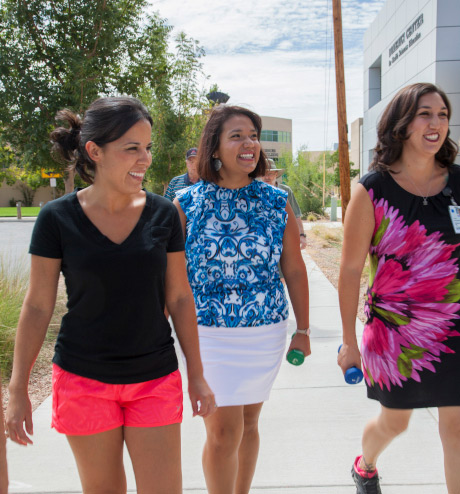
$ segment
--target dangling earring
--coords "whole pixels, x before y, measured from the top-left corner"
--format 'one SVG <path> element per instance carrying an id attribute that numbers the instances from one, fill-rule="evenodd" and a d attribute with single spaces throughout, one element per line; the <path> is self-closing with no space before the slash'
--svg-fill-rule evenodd
<path id="1" fill-rule="evenodd" d="M 214 158 L 213 161 L 213 165 L 215 170 L 218 171 L 220 170 L 222 166 L 222 162 L 218 158 Z"/>

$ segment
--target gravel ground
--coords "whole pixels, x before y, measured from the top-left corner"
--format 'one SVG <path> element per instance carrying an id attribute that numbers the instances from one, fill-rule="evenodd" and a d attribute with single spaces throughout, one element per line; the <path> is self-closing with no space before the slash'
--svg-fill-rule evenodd
<path id="1" fill-rule="evenodd" d="M 333 285 L 337 288 L 343 231 L 341 227 L 333 227 L 329 224 L 319 222 L 307 229 L 307 246 L 306 251 Z M 56 331 L 59 326 L 60 317 L 65 311 L 65 287 L 61 279 L 59 289 L 59 295 L 56 309 L 47 338 L 32 371 L 29 386 L 29 393 L 33 411 L 51 394 L 51 361 L 54 351 L 54 343 Z M 3 383 L 3 402 L 4 409 L 8 400 L 8 391 L 5 383 Z M 361 284 L 361 301 L 366 290 L 367 279 L 363 276 Z M 363 306 L 361 302 L 358 312 L 358 317 L 364 322 Z"/>

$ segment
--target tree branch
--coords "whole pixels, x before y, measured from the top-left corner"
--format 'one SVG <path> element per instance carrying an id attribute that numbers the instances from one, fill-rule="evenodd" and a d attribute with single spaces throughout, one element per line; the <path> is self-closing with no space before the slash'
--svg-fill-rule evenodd
<path id="1" fill-rule="evenodd" d="M 26 13 L 33 31 L 34 31 L 36 36 L 33 38 L 36 42 L 38 50 L 40 47 L 37 42 L 41 43 L 41 48 L 44 54 L 48 55 L 47 45 L 40 34 L 40 32 L 34 21 L 33 16 L 27 7 L 27 4 L 25 0 L 20 0 Z M 46 56 L 47 60 L 52 70 L 54 75 L 59 81 L 62 85 L 64 83 L 53 63 L 51 61 L 49 56 Z"/>
<path id="2" fill-rule="evenodd" d="M 88 54 L 88 58 L 91 58 L 95 56 L 98 44 L 99 39 L 101 32 L 103 23 L 102 18 L 102 16 L 99 22 L 99 26 L 97 30 L 97 34 L 95 36 L 95 42 L 93 50 Z M 103 12 L 106 8 L 107 4 L 106 5 L 106 0 L 104 0 L 103 2 L 102 9 Z"/>

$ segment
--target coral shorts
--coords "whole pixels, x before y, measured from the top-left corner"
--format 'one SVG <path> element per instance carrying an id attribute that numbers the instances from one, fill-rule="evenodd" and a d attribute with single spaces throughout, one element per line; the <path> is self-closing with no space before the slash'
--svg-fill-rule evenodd
<path id="1" fill-rule="evenodd" d="M 134 427 L 155 427 L 173 424 L 182 422 L 183 398 L 181 376 L 178 370 L 166 376 L 146 382 L 125 385 L 119 384 L 109 384 L 87 378 L 68 372 L 53 363 L 52 394 L 52 425 L 58 432 L 68 435 L 90 435 L 110 430 L 121 426 Z"/>

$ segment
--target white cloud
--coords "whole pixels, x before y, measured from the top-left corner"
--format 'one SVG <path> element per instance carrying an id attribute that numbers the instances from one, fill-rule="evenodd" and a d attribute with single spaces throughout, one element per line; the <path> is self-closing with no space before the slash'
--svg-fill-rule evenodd
<path id="1" fill-rule="evenodd" d="M 207 54 L 204 60 L 204 71 L 210 75 L 210 83 L 217 83 L 222 90 L 231 96 L 229 103 L 247 106 L 262 115 L 291 118 L 293 122 L 293 139 L 294 149 L 304 145 L 313 150 L 321 149 L 337 141 L 336 120 L 336 99 L 331 0 L 293 0 L 283 3 L 273 0 L 254 0 L 250 3 L 245 0 L 234 0 L 230 3 L 219 0 L 195 0 L 187 2 L 176 0 L 156 0 L 151 3 L 154 9 L 173 26 L 175 31 L 184 31 L 187 35 L 200 41 Z M 382 6 L 385 0 L 342 0 L 342 13 L 348 122 L 362 116 L 362 95 L 363 79 L 362 56 L 362 36 Z"/>

